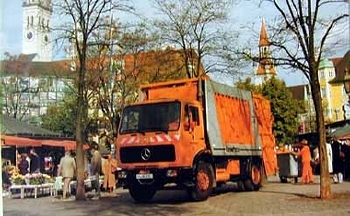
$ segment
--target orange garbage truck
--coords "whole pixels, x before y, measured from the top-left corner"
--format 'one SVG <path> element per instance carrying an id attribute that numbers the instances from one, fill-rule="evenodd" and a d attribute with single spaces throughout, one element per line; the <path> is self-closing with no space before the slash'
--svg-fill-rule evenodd
<path id="1" fill-rule="evenodd" d="M 243 191 L 250 191 L 259 190 L 266 175 L 275 174 L 276 169 L 275 141 L 272 132 L 273 117 L 271 113 L 269 101 L 262 97 L 240 89 L 202 78 L 200 79 L 188 79 L 144 85 L 140 87 L 140 101 L 127 106 L 123 109 L 116 141 L 116 151 L 118 163 L 118 184 L 129 190 L 129 194 L 137 202 L 145 202 L 153 198 L 157 190 L 161 190 L 171 188 L 187 190 L 191 198 L 196 201 L 206 200 L 210 195 L 213 189 L 228 182 L 236 182 L 239 189 Z"/>

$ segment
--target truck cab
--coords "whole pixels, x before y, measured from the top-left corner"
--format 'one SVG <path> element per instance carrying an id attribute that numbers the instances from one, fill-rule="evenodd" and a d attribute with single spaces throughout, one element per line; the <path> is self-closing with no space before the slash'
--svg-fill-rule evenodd
<path id="1" fill-rule="evenodd" d="M 156 189 L 161 189 L 172 184 L 177 187 L 183 187 L 192 184 L 193 158 L 201 151 L 206 151 L 204 125 L 201 105 L 196 101 L 163 100 L 148 102 L 125 107 L 120 124 L 118 140 L 118 151 L 119 166 L 123 168 L 119 173 L 118 179 L 120 184 L 128 188 L 134 184 L 146 185 L 151 188 L 156 185 Z M 138 183 L 132 183 L 134 179 Z"/>

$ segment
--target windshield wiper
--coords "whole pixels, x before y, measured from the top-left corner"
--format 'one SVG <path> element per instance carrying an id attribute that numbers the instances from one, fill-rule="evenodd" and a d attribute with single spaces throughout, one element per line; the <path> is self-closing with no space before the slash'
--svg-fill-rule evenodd
<path id="1" fill-rule="evenodd" d="M 157 134 L 157 131 L 159 131 L 158 134 L 159 132 L 163 133 L 168 134 L 168 128 L 163 127 L 161 128 L 155 128 L 154 130 Z"/>

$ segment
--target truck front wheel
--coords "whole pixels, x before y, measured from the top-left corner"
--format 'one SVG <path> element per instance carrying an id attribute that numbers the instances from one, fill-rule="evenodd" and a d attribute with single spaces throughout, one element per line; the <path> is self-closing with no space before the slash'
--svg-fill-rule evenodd
<path id="1" fill-rule="evenodd" d="M 133 183 L 129 188 L 129 193 L 132 198 L 137 202 L 146 202 L 152 199 L 154 196 L 156 192 L 156 190 L 153 186 L 149 185 L 141 185 L 138 183 Z"/>
<path id="2" fill-rule="evenodd" d="M 202 161 L 200 161 L 197 165 L 196 169 L 195 170 L 195 186 L 189 189 L 189 193 L 191 197 L 194 201 L 203 201 L 207 199 L 210 195 L 212 192 L 213 188 L 214 174 L 213 169 L 211 165 Z"/>

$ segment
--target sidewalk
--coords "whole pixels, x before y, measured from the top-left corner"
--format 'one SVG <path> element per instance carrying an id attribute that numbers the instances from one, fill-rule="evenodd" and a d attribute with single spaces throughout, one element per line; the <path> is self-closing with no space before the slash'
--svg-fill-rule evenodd
<path id="1" fill-rule="evenodd" d="M 332 192 L 335 199 L 325 200 L 318 199 L 320 191 L 319 176 L 315 176 L 315 184 L 308 184 L 280 183 L 279 176 L 273 176 L 268 178 L 269 182 L 258 191 L 252 192 L 236 192 L 235 184 L 232 185 L 233 190 L 227 190 L 213 195 L 207 200 L 203 202 L 191 202 L 188 197 L 186 191 L 159 191 L 150 203 L 144 204 L 135 203 L 129 195 L 128 191 L 121 188 L 116 189 L 113 193 L 102 192 L 100 200 L 94 200 L 88 199 L 82 202 L 76 201 L 74 197 L 64 200 L 48 196 L 36 198 L 14 199 L 4 198 L 4 215 L 11 216 L 25 215 L 30 216 L 65 215 L 83 216 L 90 215 L 108 216 L 113 215 L 131 216 L 140 215 L 174 215 L 191 216 L 195 215 L 200 216 L 223 215 L 227 216 L 236 215 L 240 216 L 253 215 L 315 215 L 319 216 L 338 215 L 350 215 L 350 181 L 346 181 L 340 184 L 332 184 Z"/>

